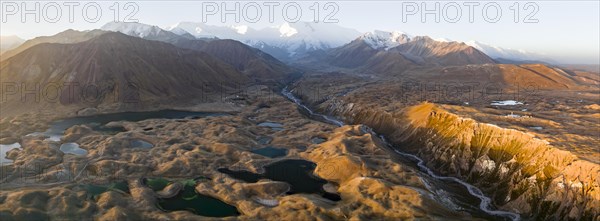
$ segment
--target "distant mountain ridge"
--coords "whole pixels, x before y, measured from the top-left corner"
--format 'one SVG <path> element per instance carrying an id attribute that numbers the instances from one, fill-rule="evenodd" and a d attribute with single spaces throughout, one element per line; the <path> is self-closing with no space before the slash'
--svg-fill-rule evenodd
<path id="1" fill-rule="evenodd" d="M 25 40 L 18 37 L 19 36 L 12 35 L 10 36 L 0 36 L 0 54 L 17 47 L 24 42 L 25 42 Z"/>
<path id="2" fill-rule="evenodd" d="M 181 38 L 191 39 L 195 39 L 195 37 L 188 34 L 176 34 L 172 32 L 163 29 L 157 26 L 140 23 L 111 22 L 109 22 L 101 27 L 100 30 L 118 32 L 131 36 L 142 38 L 149 40 L 154 40 L 166 42 L 171 42 L 176 41 Z"/>
<path id="3" fill-rule="evenodd" d="M 198 38 L 186 32 L 175 33 L 155 26 L 137 23 L 109 23 L 100 30 L 83 31 L 67 30 L 54 35 L 34 38 L 3 54 L 0 63 L 2 81 L 42 83 L 72 81 L 101 85 L 104 89 L 101 94 L 109 94 L 115 87 L 114 82 L 132 82 L 142 87 L 140 98 L 153 101 L 176 101 L 180 99 L 192 99 L 206 91 L 208 85 L 222 87 L 219 82 L 238 84 L 250 84 L 275 81 L 279 84 L 292 73 L 300 73 L 299 70 L 338 71 L 377 76 L 409 77 L 424 80 L 455 79 L 467 81 L 472 79 L 517 82 L 521 79 L 531 80 L 551 89 L 574 88 L 595 84 L 599 81 L 596 75 L 577 71 L 564 70 L 550 65 L 499 65 L 497 61 L 473 46 L 460 42 L 433 39 L 427 36 L 411 36 L 405 33 L 378 31 L 366 33 L 339 47 L 318 49 L 303 52 L 305 56 L 295 59 L 292 68 L 264 51 L 264 47 L 272 47 L 266 43 L 259 48 L 254 48 L 236 40 L 212 38 Z M 293 28 L 282 33 L 294 37 Z M 249 32 L 240 28 L 240 32 Z M 100 100 L 101 103 L 110 101 Z"/>
<path id="4" fill-rule="evenodd" d="M 29 48 L 42 43 L 57 43 L 68 44 L 81 42 L 86 41 L 92 38 L 96 37 L 105 33 L 105 31 L 98 30 L 86 31 L 78 31 L 71 29 L 69 29 L 52 36 L 41 36 L 27 41 L 17 47 L 2 54 L 1 59 L 2 61 L 20 53 Z"/>
<path id="5" fill-rule="evenodd" d="M 116 23 L 112 22 L 105 25 L 100 29 L 108 31 L 120 32 L 124 34 L 149 40 L 159 41 L 169 43 L 181 48 L 190 49 L 205 52 L 214 56 L 233 66 L 239 71 L 256 80 L 276 80 L 285 78 L 286 74 L 293 71 L 288 66 L 263 51 L 256 49 L 234 40 L 207 38 L 199 39 L 187 33 L 180 35 L 167 31 L 155 26 L 139 23 Z"/>
<path id="6" fill-rule="evenodd" d="M 469 41 L 464 43 L 471 46 L 485 53 L 489 56 L 499 61 L 504 62 L 510 63 L 511 60 L 514 63 L 533 63 L 531 62 L 540 63 L 549 63 L 556 64 L 559 63 L 543 55 L 522 50 L 509 49 L 505 48 L 498 47 L 476 41 Z"/>
<path id="7" fill-rule="evenodd" d="M 322 24 L 306 22 L 291 23 L 285 23 L 281 25 L 265 28 L 258 30 L 243 25 L 235 26 L 214 26 L 201 23 L 187 22 L 181 22 L 166 29 L 180 35 L 189 34 L 201 38 L 205 37 L 237 40 L 246 44 L 264 51 L 283 61 L 289 61 L 299 58 L 316 51 L 327 50 L 342 46 L 349 43 L 357 38 L 362 38 L 368 42 L 371 46 L 389 48 L 397 46 L 400 43 L 405 43 L 406 39 L 413 37 L 408 34 L 398 31 L 388 31 L 376 30 L 369 32 L 361 33 L 353 29 L 346 28 L 333 24 Z M 524 61 L 543 61 L 549 63 L 557 63 L 544 55 L 524 51 L 493 46 L 475 41 L 468 41 L 464 43 L 477 49 L 494 59 L 503 60 Z M 452 41 L 440 38 L 434 40 L 442 42 L 452 42 Z"/>
<path id="8" fill-rule="evenodd" d="M 407 34 L 402 32 L 396 31 L 388 32 L 386 31 L 377 30 L 365 33 L 358 38 L 363 41 L 370 46 L 375 49 L 384 49 L 386 50 L 400 45 L 408 42 L 412 37 Z"/>
<path id="9" fill-rule="evenodd" d="M 456 42 L 437 41 L 426 36 L 420 36 L 412 37 L 406 34 L 399 32 L 391 32 L 377 31 L 375 32 L 367 33 L 357 38 L 353 41 L 343 46 L 328 50 L 323 53 L 310 55 L 306 57 L 299 62 L 301 66 L 327 66 L 331 65 L 344 68 L 358 68 L 361 72 L 382 73 L 399 73 L 414 68 L 429 66 L 450 66 L 476 64 L 492 64 L 496 63 L 493 59 L 480 51 L 464 43 Z"/>
<path id="10" fill-rule="evenodd" d="M 285 23 L 280 25 L 257 29 L 244 25 L 218 26 L 195 22 L 181 22 L 165 28 L 137 23 L 116 23 L 112 22 L 102 26 L 103 30 L 119 31 L 128 35 L 139 37 L 150 40 L 158 40 L 165 41 L 165 39 L 182 37 L 187 39 L 206 38 L 232 39 L 265 52 L 281 61 L 290 62 L 315 52 L 328 50 L 348 44 L 357 38 L 363 38 L 372 46 L 377 47 L 392 48 L 412 37 L 411 35 L 398 31 L 388 31 L 376 30 L 362 33 L 356 30 L 329 23 L 317 23 L 307 22 Z M 499 47 L 475 41 L 465 41 L 464 43 L 475 48 L 501 63 L 513 63 L 517 64 L 539 62 L 554 64 L 558 64 L 558 62 L 542 54 L 513 49 Z M 442 38 L 435 38 L 434 41 L 447 42 L 453 42 Z M 16 54 L 12 52 L 9 56 Z"/>
<path id="11" fill-rule="evenodd" d="M 221 27 L 209 26 L 198 23 L 181 23 L 170 28 L 173 31 L 166 31 L 156 26 L 137 23 L 108 23 L 101 28 L 107 31 L 116 31 L 145 39 L 162 41 L 173 44 L 179 47 L 208 52 L 235 66 L 239 70 L 244 72 L 248 69 L 255 73 L 265 73 L 261 77 L 273 76 L 275 72 L 282 72 L 284 65 L 267 55 L 269 50 L 279 50 L 283 55 L 299 57 L 303 55 L 322 62 L 326 61 L 341 67 L 355 68 L 359 67 L 368 68 L 376 72 L 386 72 L 390 70 L 401 70 L 420 65 L 433 65 L 437 66 L 454 65 L 496 63 L 495 61 L 476 49 L 463 43 L 455 42 L 437 41 L 425 36 L 419 36 L 413 37 L 401 32 L 374 31 L 363 34 L 348 44 L 333 48 L 328 47 L 344 42 L 339 40 L 335 43 L 326 45 L 322 42 L 314 41 L 310 44 L 305 44 L 301 47 L 288 48 L 273 46 L 262 41 L 258 48 L 267 54 L 250 48 L 243 50 L 244 46 L 235 41 L 215 39 L 216 34 L 228 38 L 239 38 L 243 35 L 247 37 L 268 32 L 278 32 L 281 38 L 296 36 L 300 38 L 306 43 L 305 38 L 296 28 L 286 24 L 280 26 L 278 30 L 272 29 L 255 30 L 244 27 Z M 275 42 L 282 41 L 276 37 L 265 35 L 262 39 L 270 38 Z M 316 51 L 324 52 L 319 56 L 313 56 Z M 204 37 L 201 41 L 191 36 Z M 306 27 L 312 28 L 311 24 L 305 23 Z M 312 29 L 311 34 L 319 30 Z M 259 55 L 254 57 L 248 56 L 252 54 Z M 318 38 L 308 36 L 313 40 Z M 191 30 L 194 34 L 187 32 Z"/>
<path id="12" fill-rule="evenodd" d="M 358 36 L 361 33 L 353 29 L 341 27 L 335 24 L 325 23 L 298 22 L 296 23 L 284 23 L 278 26 L 274 26 L 261 29 L 254 29 L 247 26 L 213 26 L 200 23 L 186 22 L 182 22 L 172 26 L 167 29 L 177 34 L 190 34 L 198 38 L 215 37 L 223 39 L 233 39 L 262 50 L 274 56 L 280 60 L 286 61 L 303 56 L 312 51 L 325 50 L 337 47 L 347 43 Z"/>

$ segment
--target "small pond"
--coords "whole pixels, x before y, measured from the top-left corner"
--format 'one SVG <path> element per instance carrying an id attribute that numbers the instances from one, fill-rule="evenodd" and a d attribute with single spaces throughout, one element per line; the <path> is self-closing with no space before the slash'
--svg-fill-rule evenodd
<path id="1" fill-rule="evenodd" d="M 111 183 L 107 185 L 103 185 L 87 184 L 83 185 L 83 188 L 93 200 L 96 198 L 101 194 L 108 191 L 114 191 L 122 193 L 130 194 L 130 190 L 127 181 L 119 181 L 117 182 Z"/>
<path id="2" fill-rule="evenodd" d="M 258 126 L 264 127 L 268 127 L 272 129 L 272 130 L 279 131 L 283 130 L 283 124 L 274 122 L 263 122 L 258 124 Z"/>
<path id="3" fill-rule="evenodd" d="M 158 198 L 158 207 L 162 210 L 170 212 L 171 211 L 177 211 L 186 210 L 201 216 L 212 217 L 221 217 L 236 216 L 240 215 L 236 207 L 228 204 L 216 198 L 198 193 L 195 189 L 197 179 L 187 179 L 189 180 L 177 181 L 183 183 L 183 188 L 175 197 L 169 198 Z M 162 190 L 174 182 L 161 178 L 149 178 L 144 180 L 145 185 L 149 187 L 154 191 L 157 192 Z"/>
<path id="4" fill-rule="evenodd" d="M 271 164 L 264 167 L 265 171 L 263 174 L 258 174 L 247 171 L 233 171 L 226 168 L 222 168 L 218 169 L 219 172 L 227 174 L 234 178 L 248 182 L 254 183 L 261 179 L 268 179 L 276 181 L 286 182 L 290 185 L 290 189 L 287 194 L 306 193 L 312 193 L 320 195 L 325 198 L 334 201 L 338 201 L 341 199 L 339 195 L 326 192 L 323 188 L 327 181 L 312 174 L 317 165 L 307 160 L 283 160 Z"/>
<path id="5" fill-rule="evenodd" d="M 2 144 L 0 146 L 0 165 L 5 165 L 12 164 L 12 160 L 6 158 L 7 154 L 8 151 L 21 148 L 21 145 L 18 143 L 12 143 L 14 144 L 10 144 L 6 145 Z"/>
<path id="6" fill-rule="evenodd" d="M 76 143 L 64 143 L 63 145 L 62 143 L 59 149 L 64 153 L 67 154 L 72 154 L 80 156 L 85 155 L 87 155 L 87 150 L 80 148 L 78 144 Z"/>
<path id="7" fill-rule="evenodd" d="M 312 143 L 315 144 L 320 144 L 326 141 L 326 139 L 325 138 L 317 137 L 313 137 L 311 140 Z"/>
<path id="8" fill-rule="evenodd" d="M 505 100 L 503 101 L 494 101 L 489 105 L 498 106 L 508 106 L 523 105 L 523 102 L 521 102 L 513 100 Z"/>
<path id="9" fill-rule="evenodd" d="M 134 140 L 130 141 L 130 147 L 132 148 L 136 148 L 149 149 L 154 147 L 154 145 L 146 141 L 139 139 Z"/>

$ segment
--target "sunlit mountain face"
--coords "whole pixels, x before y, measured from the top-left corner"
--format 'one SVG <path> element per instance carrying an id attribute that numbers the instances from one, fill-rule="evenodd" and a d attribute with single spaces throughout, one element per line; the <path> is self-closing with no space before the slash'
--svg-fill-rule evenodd
<path id="1" fill-rule="evenodd" d="M 600 71 L 598 67 L 598 2 L 288 2 L 2 2 L 0 50 L 0 220 L 539 220 L 600 220 L 600 90 Z M 547 14 L 564 13 L 559 22 Z"/>

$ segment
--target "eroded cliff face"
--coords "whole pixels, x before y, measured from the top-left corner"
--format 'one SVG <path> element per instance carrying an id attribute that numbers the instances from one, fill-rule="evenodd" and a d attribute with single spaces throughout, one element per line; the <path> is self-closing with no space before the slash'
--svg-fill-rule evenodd
<path id="1" fill-rule="evenodd" d="M 424 103 L 391 113 L 371 107 L 362 108 L 352 103 L 327 101 L 319 105 L 320 111 L 327 112 L 339 117 L 349 124 L 364 124 L 372 128 L 377 132 L 384 135 L 401 151 L 415 154 L 424 159 L 427 165 L 441 174 L 455 176 L 479 187 L 490 197 L 499 208 L 520 213 L 527 217 L 543 220 L 551 219 L 562 220 L 600 220 L 600 165 L 579 159 L 568 151 L 563 151 L 553 147 L 544 141 L 522 132 L 510 129 L 504 129 L 494 125 L 481 123 L 461 117 L 443 110 L 430 103 Z"/>

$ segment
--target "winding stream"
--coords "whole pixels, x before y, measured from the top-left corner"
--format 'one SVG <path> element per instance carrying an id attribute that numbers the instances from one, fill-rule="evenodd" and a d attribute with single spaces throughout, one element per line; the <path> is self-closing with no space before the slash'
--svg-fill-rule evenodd
<path id="1" fill-rule="evenodd" d="M 506 220 L 514 220 L 512 221 L 520 220 L 520 216 L 519 214 L 506 211 L 497 210 L 493 209 L 492 201 L 489 197 L 485 196 L 481 190 L 476 187 L 461 180 L 455 177 L 452 177 L 436 175 L 431 169 L 427 167 L 422 159 L 412 154 L 402 152 L 389 143 L 385 139 L 384 137 L 373 132 L 371 128 L 367 128 L 373 133 L 379 136 L 387 146 L 400 156 L 411 162 L 416 162 L 416 167 L 428 176 L 435 181 L 442 181 L 440 182 L 432 182 L 435 187 L 427 185 L 428 190 L 437 195 L 438 193 L 437 189 L 445 189 L 444 187 L 447 182 L 451 182 L 458 185 L 467 190 L 468 194 L 478 199 L 479 203 L 478 208 L 485 213 L 492 216 L 491 218 Z M 317 119 L 323 122 L 338 126 L 344 126 L 343 122 L 333 117 L 317 113 L 313 111 L 301 102 L 301 100 L 294 95 L 286 86 L 281 93 L 287 98 L 296 104 L 306 112 L 312 118 Z M 446 196 L 439 196 L 445 199 Z"/>
<path id="2" fill-rule="evenodd" d="M 332 124 L 338 126 L 343 126 L 344 124 L 343 122 L 333 117 L 316 113 L 302 103 L 300 99 L 294 96 L 291 91 L 288 90 L 287 85 L 282 91 L 281 93 L 287 98 L 296 104 L 305 111 L 312 117 L 318 119 L 325 122 L 326 123 Z"/>

